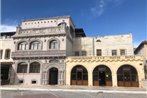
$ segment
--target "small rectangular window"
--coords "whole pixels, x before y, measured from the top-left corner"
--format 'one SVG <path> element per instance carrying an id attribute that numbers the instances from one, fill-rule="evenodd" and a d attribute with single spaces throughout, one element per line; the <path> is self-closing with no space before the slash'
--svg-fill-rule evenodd
<path id="1" fill-rule="evenodd" d="M 10 49 L 6 49 L 5 54 L 5 59 L 10 59 Z"/>
<path id="2" fill-rule="evenodd" d="M 21 85 L 24 81 L 23 80 L 19 80 L 19 82 Z"/>
<path id="3" fill-rule="evenodd" d="M 76 51 L 75 54 L 75 56 L 79 56 L 79 51 Z"/>
<path id="4" fill-rule="evenodd" d="M 102 56 L 102 52 L 101 49 L 97 49 L 97 56 Z"/>
<path id="5" fill-rule="evenodd" d="M 125 54 L 125 49 L 121 49 L 120 51 L 120 55 L 125 55 L 126 53 Z"/>
<path id="6" fill-rule="evenodd" d="M 112 56 L 116 56 L 117 54 L 117 50 L 112 50 Z"/>
<path id="7" fill-rule="evenodd" d="M 34 80 L 32 80 L 32 84 L 36 84 L 37 82 Z"/>
<path id="8" fill-rule="evenodd" d="M 3 50 L 0 50 L 0 59 L 2 59 L 3 55 Z"/>
<path id="9" fill-rule="evenodd" d="M 82 51 L 82 56 L 86 56 L 86 51 Z"/>

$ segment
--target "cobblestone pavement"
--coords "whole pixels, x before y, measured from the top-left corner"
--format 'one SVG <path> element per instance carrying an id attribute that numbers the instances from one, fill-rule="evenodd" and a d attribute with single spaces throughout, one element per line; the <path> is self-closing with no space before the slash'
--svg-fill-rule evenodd
<path id="1" fill-rule="evenodd" d="M 20 91 L 16 90 L 10 91 L 2 90 L 1 93 L 1 98 L 146 98 L 147 96 L 146 94 L 131 94 L 115 93 L 109 93 L 97 92 L 99 93 L 93 92 L 67 92 L 63 91 L 65 92 L 61 91 L 22 91 L 18 90 Z"/>

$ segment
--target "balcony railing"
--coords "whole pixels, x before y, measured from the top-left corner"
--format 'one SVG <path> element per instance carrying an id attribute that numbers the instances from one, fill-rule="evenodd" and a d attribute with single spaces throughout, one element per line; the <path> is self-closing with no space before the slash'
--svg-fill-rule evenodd
<path id="1" fill-rule="evenodd" d="M 27 57 L 48 57 L 61 56 L 66 56 L 66 51 L 64 50 L 49 50 L 47 51 L 20 51 L 12 52 L 12 58 L 16 58 Z"/>
<path id="2" fill-rule="evenodd" d="M 36 36 L 49 35 L 62 34 L 66 34 L 67 30 L 67 28 L 65 27 L 48 27 L 44 28 L 38 28 L 26 29 L 22 29 L 20 28 L 18 33 L 17 33 L 12 37 L 26 36 Z"/>

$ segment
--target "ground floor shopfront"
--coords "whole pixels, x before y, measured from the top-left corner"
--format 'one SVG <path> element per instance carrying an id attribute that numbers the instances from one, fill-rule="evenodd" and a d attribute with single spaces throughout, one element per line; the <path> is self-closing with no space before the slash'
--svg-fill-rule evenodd
<path id="1" fill-rule="evenodd" d="M 66 60 L 66 85 L 80 85 L 99 86 L 109 86 L 118 87 L 116 86 L 125 87 L 142 87 L 142 82 L 144 79 L 144 71 L 143 66 L 144 68 L 143 62 L 143 58 L 140 56 L 115 56 L 113 57 L 68 57 Z"/>
<path id="2" fill-rule="evenodd" d="M 11 74 L 10 84 L 21 85 L 64 85 L 65 79 L 65 66 L 64 62 L 60 62 L 65 60 L 64 59 L 64 58 L 59 59 L 58 57 L 58 59 L 54 58 L 47 61 L 48 60 L 34 58 L 32 59 L 23 59 L 25 60 L 19 59 L 14 59 L 14 63 L 12 65 L 13 70 L 15 70 Z"/>
<path id="3" fill-rule="evenodd" d="M 10 84 L 11 76 L 11 74 L 13 70 L 12 66 L 12 62 L 2 62 L 0 65 L 1 72 L 0 70 L 1 74 L 0 75 L 1 78 L 0 81 L 1 85 L 3 85 Z"/>

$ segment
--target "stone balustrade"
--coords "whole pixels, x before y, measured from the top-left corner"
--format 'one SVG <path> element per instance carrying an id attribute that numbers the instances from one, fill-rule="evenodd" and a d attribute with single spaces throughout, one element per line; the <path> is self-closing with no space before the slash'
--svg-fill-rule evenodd
<path id="1" fill-rule="evenodd" d="M 31 57 L 48 57 L 53 56 L 51 57 L 58 56 L 66 56 L 66 51 L 64 50 L 54 50 L 42 51 L 38 50 L 40 51 L 20 51 L 12 52 L 12 58 L 18 58 Z"/>
<path id="2" fill-rule="evenodd" d="M 22 36 L 20 37 L 25 36 L 23 37 L 30 36 L 40 36 L 51 35 L 62 34 L 66 34 L 67 30 L 66 27 L 48 27 L 44 28 L 39 28 L 25 29 L 19 29 L 19 33 L 17 33 L 13 36 L 14 38 L 17 37 Z"/>

